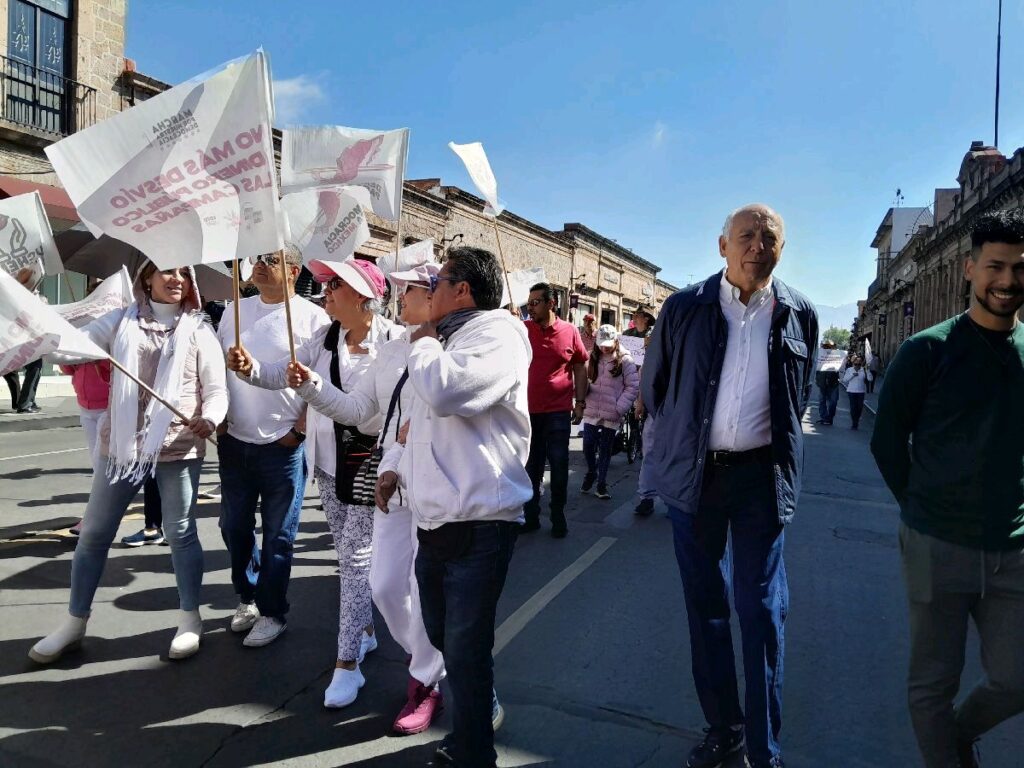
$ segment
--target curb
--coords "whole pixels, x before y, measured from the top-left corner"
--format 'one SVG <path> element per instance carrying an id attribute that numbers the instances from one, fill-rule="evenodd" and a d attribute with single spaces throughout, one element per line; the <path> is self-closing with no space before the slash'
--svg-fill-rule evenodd
<path id="1" fill-rule="evenodd" d="M 59 428 L 77 427 L 81 425 L 79 416 L 63 415 L 55 415 L 53 416 L 33 416 L 26 418 L 0 418 L 0 434 L 13 433 Z"/>

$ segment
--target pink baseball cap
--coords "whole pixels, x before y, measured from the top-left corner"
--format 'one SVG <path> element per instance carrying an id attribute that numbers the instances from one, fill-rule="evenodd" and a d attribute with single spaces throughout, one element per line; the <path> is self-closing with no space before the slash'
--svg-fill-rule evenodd
<path id="1" fill-rule="evenodd" d="M 386 291 L 386 282 L 382 272 L 374 263 L 361 259 L 352 259 L 341 262 L 314 260 L 309 263 L 309 268 L 318 282 L 326 282 L 335 276 L 343 280 L 361 295 L 367 298 L 382 298 Z"/>

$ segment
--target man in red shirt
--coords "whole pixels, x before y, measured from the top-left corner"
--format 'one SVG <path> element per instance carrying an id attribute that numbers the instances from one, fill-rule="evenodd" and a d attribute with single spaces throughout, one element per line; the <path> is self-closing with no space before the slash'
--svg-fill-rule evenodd
<path id="1" fill-rule="evenodd" d="M 539 529 L 540 491 L 546 464 L 551 463 L 551 492 L 550 513 L 553 538 L 564 538 L 568 532 L 564 510 L 567 495 L 570 422 L 582 419 L 588 385 L 586 371 L 587 353 L 577 327 L 556 317 L 553 288 L 545 282 L 532 286 L 527 306 L 530 319 L 525 322 L 533 352 L 529 373 L 528 398 L 532 431 L 530 450 L 526 468 L 533 485 L 533 497 L 524 507 L 525 523 L 521 532 L 528 533 Z"/>

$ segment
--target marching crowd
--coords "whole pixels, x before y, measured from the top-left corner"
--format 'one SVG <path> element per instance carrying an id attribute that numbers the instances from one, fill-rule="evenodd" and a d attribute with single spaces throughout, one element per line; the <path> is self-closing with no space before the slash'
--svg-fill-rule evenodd
<path id="1" fill-rule="evenodd" d="M 785 242 L 784 220 L 767 205 L 749 205 L 730 213 L 718 242 L 725 269 L 669 297 L 658 316 L 640 311 L 627 334 L 646 339 L 645 363 L 639 367 L 621 345 L 617 329 L 586 316 L 582 330 L 559 318 L 550 285 L 533 285 L 526 305 L 529 321 L 501 306 L 505 277 L 497 259 L 484 249 L 456 247 L 444 259 L 386 275 L 370 260 L 315 261 L 307 266 L 325 287 L 324 309 L 293 294 L 303 257 L 294 247 L 257 258 L 251 279 L 259 292 L 226 311 L 216 332 L 201 310 L 200 288 L 191 267 L 161 271 L 149 263 L 135 276 L 135 302 L 86 326 L 87 335 L 147 386 L 120 371 L 57 357 L 77 377 L 88 439 L 95 441 L 93 485 L 73 559 L 69 612 L 56 630 L 32 646 L 31 659 L 49 665 L 82 642 L 111 542 L 129 502 L 146 483 L 154 484 L 179 593 L 181 615 L 167 655 L 184 659 L 201 647 L 203 557 L 194 511 L 207 440 L 216 440 L 222 500 L 219 523 L 239 601 L 230 626 L 249 647 L 270 645 L 287 629 L 289 576 L 305 487 L 311 471 L 336 548 L 340 586 L 336 663 L 324 706 L 347 707 L 366 681 L 359 665 L 377 646 L 372 603 L 409 657 L 409 689 L 393 730 L 405 734 L 425 731 L 447 702 L 453 730 L 438 746 L 438 757 L 459 767 L 495 766 L 494 733 L 505 717 L 493 685 L 495 613 L 518 536 L 540 530 L 543 477 L 548 467 L 550 535 L 565 538 L 570 434 L 581 423 L 586 470 L 579 491 L 608 499 L 607 474 L 618 431 L 627 417 L 643 425 L 637 515 L 650 515 L 657 497 L 667 504 L 687 614 L 694 685 L 709 728 L 684 763 L 691 768 L 714 768 L 740 750 L 753 768 L 783 767 L 781 744 L 784 628 L 790 598 L 782 544 L 797 507 L 803 466 L 804 415 L 816 377 L 821 391 L 819 423 L 832 424 L 838 391 L 817 377 L 818 317 L 810 301 L 773 275 Z M 978 766 L 974 744 L 983 733 L 1024 709 L 1024 495 L 1022 487 L 1024 416 L 1016 393 L 1024 382 L 1024 334 L 1014 316 L 1024 302 L 1024 218 L 1003 213 L 977 223 L 966 273 L 974 288 L 970 312 L 909 339 L 889 366 L 872 441 L 873 455 L 902 509 L 901 549 L 911 610 L 910 704 L 915 731 L 928 768 Z M 968 617 L 979 626 L 986 678 L 954 709 Z M 835 379 L 846 384 L 854 430 L 873 375 L 854 354 Z M 744 696 L 741 702 L 730 624 L 730 593 L 740 622 Z M 384 317 L 388 282 L 402 297 L 397 321 Z M 105 403 L 84 394 L 95 376 L 108 387 Z M 188 418 L 178 419 L 160 400 L 168 401 Z"/>

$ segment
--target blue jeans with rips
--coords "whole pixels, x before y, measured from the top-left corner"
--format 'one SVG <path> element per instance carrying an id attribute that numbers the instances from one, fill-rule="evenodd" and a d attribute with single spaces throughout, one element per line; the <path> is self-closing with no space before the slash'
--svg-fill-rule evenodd
<path id="1" fill-rule="evenodd" d="M 676 555 L 684 590 L 691 644 L 692 673 L 707 724 L 717 729 L 740 725 L 745 727 L 748 755 L 755 768 L 768 765 L 773 756 L 781 754 L 780 742 L 783 672 L 784 626 L 790 597 L 783 558 L 784 528 L 778 518 L 773 465 L 768 460 L 726 466 L 710 464 L 706 467 L 698 512 L 691 515 L 670 507 Z M 730 580 L 740 625 L 745 684 L 745 715 L 740 705 L 730 623 Z"/>
<path id="2" fill-rule="evenodd" d="M 289 608 L 287 597 L 294 541 L 298 528 L 307 475 L 303 446 L 289 447 L 276 442 L 262 445 L 243 442 L 226 433 L 218 438 L 219 469 L 222 486 L 222 508 L 219 522 L 223 538 L 230 554 L 232 583 L 242 602 L 255 602 L 261 615 L 283 620 Z M 262 527 L 262 549 L 257 544 L 255 533 L 255 511 L 259 502 Z"/>

